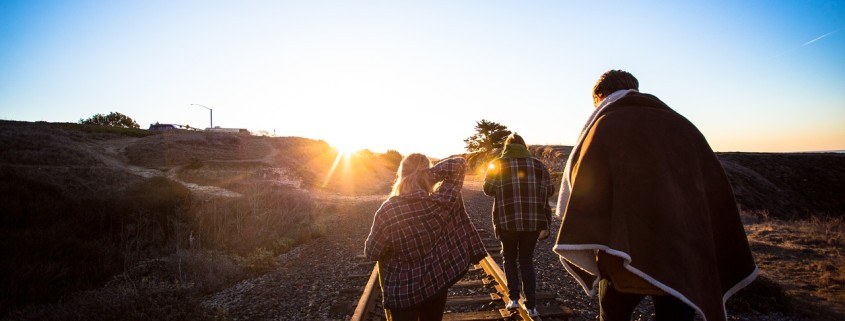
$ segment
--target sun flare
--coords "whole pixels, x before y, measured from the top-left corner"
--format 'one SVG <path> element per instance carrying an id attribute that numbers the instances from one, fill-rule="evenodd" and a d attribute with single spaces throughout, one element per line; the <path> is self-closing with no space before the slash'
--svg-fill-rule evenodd
<path id="1" fill-rule="evenodd" d="M 348 162 L 350 156 L 354 154 L 361 149 L 357 149 L 349 144 L 341 144 L 332 146 L 337 152 L 337 155 L 329 171 L 326 176 L 324 181 L 322 185 L 324 187 L 328 184 L 340 164 L 341 160 L 345 160 Z"/>

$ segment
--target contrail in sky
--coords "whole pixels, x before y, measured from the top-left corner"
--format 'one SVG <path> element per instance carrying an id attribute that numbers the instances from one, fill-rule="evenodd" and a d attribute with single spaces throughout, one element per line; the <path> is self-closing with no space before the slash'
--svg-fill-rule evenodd
<path id="1" fill-rule="evenodd" d="M 801 45 L 801 47 L 803 47 L 811 44 L 824 38 L 841 30 L 842 29 L 838 29 L 827 33 L 823 35 L 813 39 Z"/>

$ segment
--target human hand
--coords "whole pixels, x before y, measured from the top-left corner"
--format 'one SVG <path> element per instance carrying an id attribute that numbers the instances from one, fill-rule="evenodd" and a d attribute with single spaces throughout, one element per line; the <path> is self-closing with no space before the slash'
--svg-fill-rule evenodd
<path id="1" fill-rule="evenodd" d="M 550 233 L 549 230 L 545 229 L 544 229 L 539 232 L 538 240 L 544 240 L 549 237 Z"/>

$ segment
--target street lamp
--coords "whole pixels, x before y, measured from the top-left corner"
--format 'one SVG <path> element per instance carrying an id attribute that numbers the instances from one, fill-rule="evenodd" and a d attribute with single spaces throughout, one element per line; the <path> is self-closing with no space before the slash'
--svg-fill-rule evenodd
<path id="1" fill-rule="evenodd" d="M 191 104 L 189 105 L 194 105 L 203 107 L 209 110 L 210 114 L 210 127 L 208 128 L 213 128 L 213 113 L 212 109 L 206 106 L 199 104 Z"/>

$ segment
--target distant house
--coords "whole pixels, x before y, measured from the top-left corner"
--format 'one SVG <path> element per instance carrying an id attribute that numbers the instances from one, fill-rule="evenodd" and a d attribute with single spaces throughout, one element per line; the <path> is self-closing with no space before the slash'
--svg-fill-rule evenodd
<path id="1" fill-rule="evenodd" d="M 160 131 L 177 130 L 178 128 L 173 124 L 164 124 L 157 123 L 153 124 L 150 124 L 150 126 L 148 130 L 155 131 Z"/>
<path id="2" fill-rule="evenodd" d="M 195 130 L 193 131 L 199 130 L 198 128 L 194 128 L 187 125 L 171 124 L 163 124 L 156 122 L 155 124 L 151 124 L 148 130 L 155 131 L 159 131 L 182 130 Z"/>
<path id="3" fill-rule="evenodd" d="M 244 128 L 222 128 L 218 126 L 213 127 L 215 128 L 205 128 L 205 131 L 210 132 L 229 133 L 236 134 L 251 135 L 250 131 Z"/>

